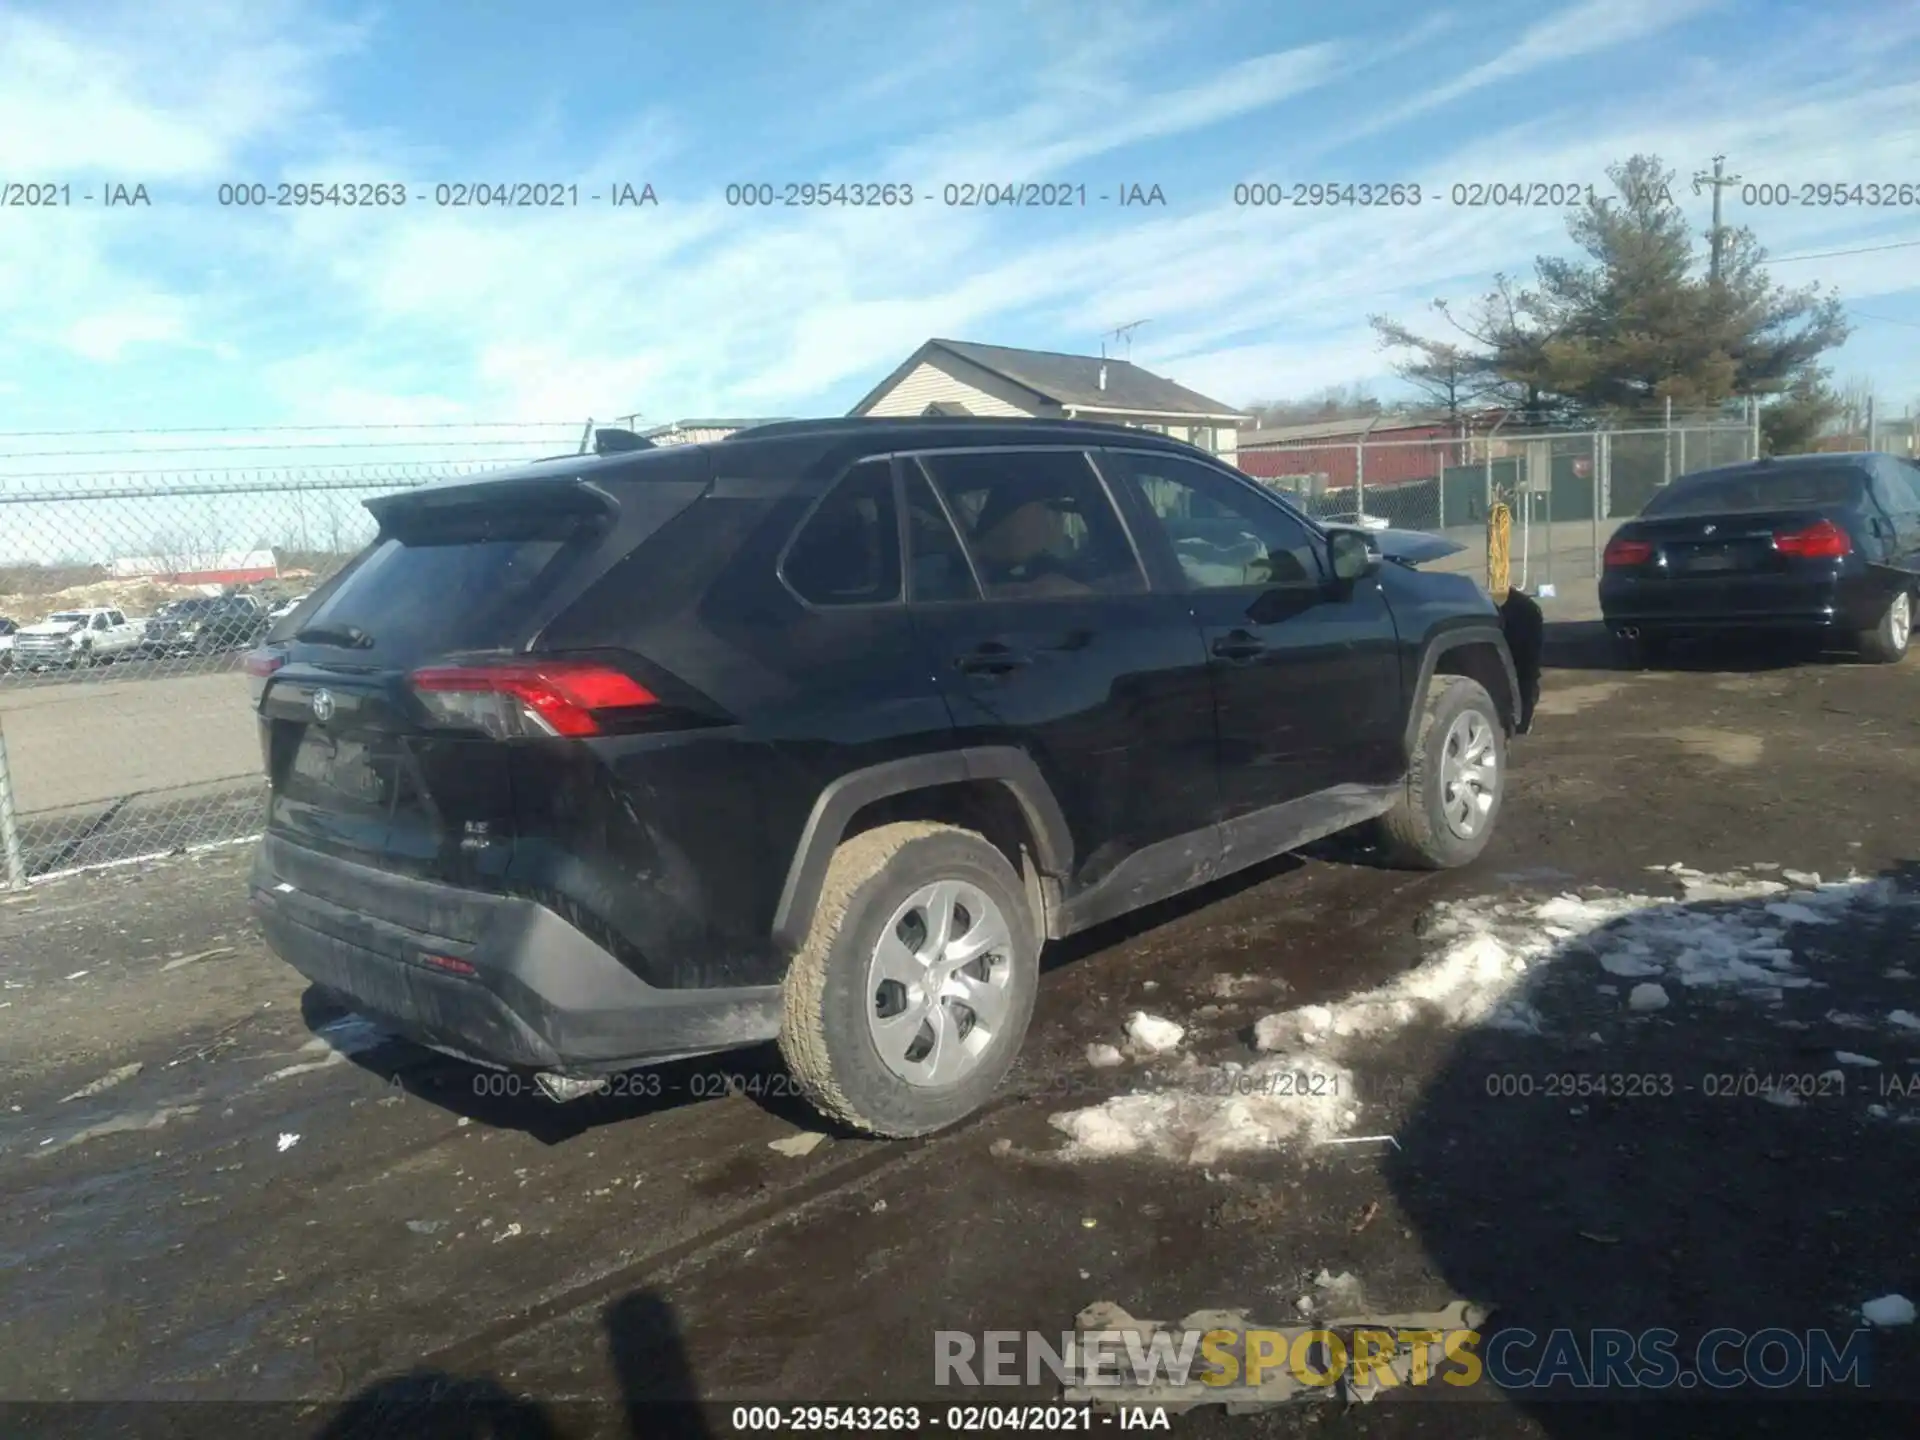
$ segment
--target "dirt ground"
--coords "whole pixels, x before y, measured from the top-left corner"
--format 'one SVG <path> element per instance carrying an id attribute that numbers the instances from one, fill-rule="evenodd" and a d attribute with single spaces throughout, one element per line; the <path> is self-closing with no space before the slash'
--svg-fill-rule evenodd
<path id="1" fill-rule="evenodd" d="M 1672 672 L 1621 672 L 1592 626 L 1555 626 L 1537 733 L 1514 745 L 1507 803 L 1489 854 L 1465 872 L 1407 876 L 1339 846 L 1264 869 L 1054 949 L 1027 1054 L 999 1104 L 960 1130 L 911 1145 L 830 1135 L 804 1155 L 770 1148 L 818 1128 L 767 1050 L 667 1067 L 627 1093 L 557 1106 L 324 1010 L 259 945 L 244 911 L 244 849 L 57 881 L 0 904 L 0 1423 L 3 1433 L 594 1435 L 730 1433 L 733 1402 L 919 1404 L 925 1433 L 963 1427 L 947 1406 L 1054 1400 L 1057 1387 L 936 1388 L 935 1331 L 1064 1331 L 1095 1300 L 1168 1322 L 1207 1307 L 1297 1326 L 1306 1314 L 1423 1311 L 1460 1297 L 1493 1308 L 1484 1332 L 1670 1328 L 1682 1357 L 1713 1326 L 1851 1333 L 1870 1299 L 1919 1293 L 1920 913 L 1913 818 L 1920 807 L 1920 659 L 1892 669 L 1752 651 L 1685 656 Z M 1873 1329 L 1864 1385 L 1720 1395 L 1685 1376 L 1658 1395 L 1492 1387 L 1173 1416 L 1174 1433 L 1215 1436 L 1913 1435 L 1920 1411 L 1920 1331 Z M 1335 1056 L 1349 1090 L 1336 1135 L 1302 1135 L 1261 1148 L 1085 1156 L 1050 1118 L 1140 1093 L 1201 1095 L 1222 1063 L 1257 1063 L 1256 1040 L 1324 1025 L 1314 1014 L 1373 1018 L 1315 1053 Z M 1502 993 L 1526 1023 L 1420 1006 L 1388 1025 L 1378 1003 L 1465 937 L 1526 975 Z M 1177 1052 L 1096 1069 L 1087 1046 L 1124 1043 L 1127 1017 L 1142 1009 L 1187 1027 Z M 496 1411 L 432 1431 L 395 1406 L 422 1393 Z M 1715 948 L 1730 933 L 1762 958 L 1741 969 Z M 700 1416 L 648 1406 L 685 1397 L 724 1403 Z"/>

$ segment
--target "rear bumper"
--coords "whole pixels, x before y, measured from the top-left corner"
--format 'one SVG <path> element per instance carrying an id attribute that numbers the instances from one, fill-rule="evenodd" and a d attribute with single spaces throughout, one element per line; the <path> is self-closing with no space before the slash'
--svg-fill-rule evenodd
<path id="1" fill-rule="evenodd" d="M 720 1051 L 773 1038 L 778 1032 L 782 995 L 778 986 L 673 991 L 649 985 L 571 923 L 541 904 L 405 877 L 323 854 L 268 835 L 261 843 L 251 881 L 253 907 L 270 946 L 307 979 L 343 997 L 359 1011 L 408 1039 L 490 1063 L 578 1074 L 606 1073 L 639 1064 Z M 474 974 L 455 974 L 427 963 L 426 956 L 448 957 L 472 967 Z"/>
<path id="2" fill-rule="evenodd" d="M 1708 580 L 1607 576 L 1599 584 L 1599 598 L 1604 620 L 1610 626 L 1630 626 L 1645 630 L 1729 630 L 1774 629 L 1861 631 L 1879 623 L 1894 589 L 1879 577 L 1864 573 L 1815 577 L 1767 576 Z"/>

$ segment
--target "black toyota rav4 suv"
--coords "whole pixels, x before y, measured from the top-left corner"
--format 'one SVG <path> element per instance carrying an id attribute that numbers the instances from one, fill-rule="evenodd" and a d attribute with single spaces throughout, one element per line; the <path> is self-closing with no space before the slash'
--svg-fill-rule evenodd
<path id="1" fill-rule="evenodd" d="M 1539 610 L 1519 594 L 1501 610 L 1467 577 L 1420 572 L 1396 560 L 1395 539 L 1457 550 L 1432 538 L 1319 527 L 1259 485 L 1194 448 L 1138 430 L 1066 421 L 809 420 L 756 427 L 712 444 L 661 448 L 609 431 L 596 452 L 372 500 L 378 538 L 277 628 L 248 660 L 271 790 L 251 894 L 271 945 L 313 983 L 401 1035 L 477 1063 L 526 1071 L 555 1099 L 588 1092 L 610 1072 L 777 1038 L 794 1076 L 824 1114 L 890 1137 L 936 1131 L 979 1108 L 1013 1064 L 1034 1004 L 1041 945 L 1327 835 L 1372 822 L 1389 857 L 1413 867 L 1460 866 L 1482 851 L 1500 808 L 1508 737 L 1528 727 L 1538 675 Z"/>

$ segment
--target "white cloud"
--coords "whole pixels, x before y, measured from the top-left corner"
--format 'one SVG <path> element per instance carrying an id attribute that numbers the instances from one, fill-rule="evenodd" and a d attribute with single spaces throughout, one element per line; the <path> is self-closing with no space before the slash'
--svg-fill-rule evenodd
<path id="1" fill-rule="evenodd" d="M 187 337 L 186 307 L 176 298 L 155 295 L 137 298 L 114 309 L 88 314 L 75 321 L 64 334 L 65 343 L 76 353 L 87 359 L 108 363 L 119 361 L 130 347 L 183 340 Z"/>
<path id="2" fill-rule="evenodd" d="M 1493 85 L 1573 59 L 1588 56 L 1657 34 L 1723 4 L 1725 0 L 1584 0 L 1531 25 L 1516 41 L 1487 61 L 1342 133 L 1342 144 L 1396 126 Z"/>
<path id="3" fill-rule="evenodd" d="M 314 25 L 285 0 L 190 0 L 161 7 L 122 4 L 91 7 L 87 22 L 70 15 L 56 21 L 0 9 L 0 174 L 73 178 L 98 174 L 145 181 L 221 178 L 242 147 L 264 136 L 283 134 L 315 104 L 323 62 L 352 48 L 359 34 L 348 27 Z"/>

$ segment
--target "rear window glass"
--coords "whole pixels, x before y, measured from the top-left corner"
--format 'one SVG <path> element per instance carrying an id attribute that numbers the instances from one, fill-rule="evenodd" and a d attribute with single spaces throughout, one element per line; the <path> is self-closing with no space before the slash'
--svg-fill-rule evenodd
<path id="1" fill-rule="evenodd" d="M 1865 480 L 1864 472 L 1853 466 L 1796 467 L 1776 469 L 1740 471 L 1722 475 L 1683 477 L 1649 499 L 1641 514 L 1651 517 L 1697 515 L 1736 511 L 1812 508 L 1855 503 L 1860 497 Z"/>
<path id="2" fill-rule="evenodd" d="M 591 546 L 596 531 L 580 524 L 478 527 L 489 538 L 475 538 L 475 528 L 465 516 L 443 533 L 415 524 L 405 538 L 380 539 L 317 610 L 301 618 L 301 630 L 354 627 L 373 637 L 367 651 L 412 659 L 454 651 L 497 648 L 515 642 L 517 631 L 533 620 L 532 609 L 567 571 L 566 560 Z"/>

